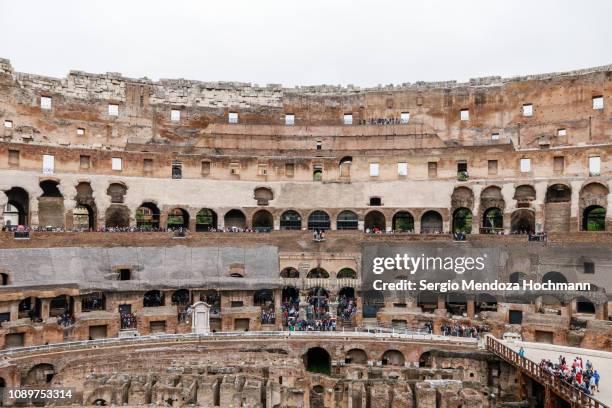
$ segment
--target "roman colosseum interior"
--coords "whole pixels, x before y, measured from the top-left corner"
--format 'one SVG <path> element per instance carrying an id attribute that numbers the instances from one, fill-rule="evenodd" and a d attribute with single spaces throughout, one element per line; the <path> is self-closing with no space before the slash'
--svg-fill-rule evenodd
<path id="1" fill-rule="evenodd" d="M 74 71 L 60 79 L 15 72 L 8 60 L 0 60 L 0 276 L 0 387 L 69 388 L 75 392 L 70 402 L 57 399 L 53 405 L 142 405 L 224 407 L 460 408 L 465 407 L 605 407 L 607 403 L 550 380 L 538 367 L 514 352 L 503 339 L 514 336 L 538 345 L 612 351 L 608 290 L 612 290 L 612 114 L 612 66 L 514 78 L 484 77 L 465 82 L 410 83 L 372 88 L 324 86 L 295 87 L 170 79 L 156 81 Z M 374 293 L 364 282 L 369 266 L 365 254 L 384 248 L 446 252 L 458 248 L 497 253 L 488 278 L 504 282 L 591 283 L 589 291 L 484 291 Z M 206 310 L 206 334 L 194 332 L 197 308 Z M 38 400 L 16 401 L 4 396 L 4 405 L 46 403 Z"/>

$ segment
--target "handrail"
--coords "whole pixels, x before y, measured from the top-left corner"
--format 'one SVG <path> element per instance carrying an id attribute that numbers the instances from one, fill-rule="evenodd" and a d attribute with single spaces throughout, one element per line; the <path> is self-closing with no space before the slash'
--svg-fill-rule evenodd
<path id="1" fill-rule="evenodd" d="M 486 335 L 486 349 L 519 369 L 541 384 L 549 386 L 554 393 L 571 404 L 579 404 L 580 407 L 593 408 L 609 408 L 608 406 L 577 388 L 571 385 L 545 370 L 538 364 L 533 361 L 521 356 L 511 348 L 507 346 L 491 335 Z"/>

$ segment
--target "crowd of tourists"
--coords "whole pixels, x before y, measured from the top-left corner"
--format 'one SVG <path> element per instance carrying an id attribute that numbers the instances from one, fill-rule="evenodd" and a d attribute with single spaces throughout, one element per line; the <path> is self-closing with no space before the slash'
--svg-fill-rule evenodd
<path id="1" fill-rule="evenodd" d="M 318 242 L 326 240 L 325 239 L 325 231 L 323 230 L 315 230 L 313 234 L 313 239 Z"/>
<path id="2" fill-rule="evenodd" d="M 545 371 L 551 374 L 572 386 L 579 389 L 587 394 L 592 395 L 599 391 L 600 374 L 593 366 L 589 359 L 584 363 L 582 357 L 575 357 L 571 365 L 568 364 L 566 358 L 560 354 L 557 362 L 545 359 L 541 359 L 540 367 Z M 518 354 L 524 357 L 524 349 L 521 347 Z"/>
<path id="3" fill-rule="evenodd" d="M 482 324 L 473 326 L 463 323 L 458 322 L 453 324 L 447 324 L 441 325 L 441 334 L 445 336 L 468 337 L 474 338 L 478 338 L 480 334 L 486 333 L 490 332 L 490 326 Z"/>
<path id="4" fill-rule="evenodd" d="M 75 319 L 74 316 L 67 311 L 66 310 L 63 314 L 58 317 L 57 322 L 60 326 L 64 327 L 68 327 L 73 325 L 75 323 Z"/>
<path id="5" fill-rule="evenodd" d="M 262 324 L 275 324 L 276 322 L 276 315 L 273 302 L 268 301 L 266 304 L 262 306 L 260 318 Z"/>
<path id="6" fill-rule="evenodd" d="M 129 312 L 123 312 L 120 314 L 121 328 L 122 329 L 135 329 L 137 324 L 136 316 L 133 313 Z"/>
<path id="7" fill-rule="evenodd" d="M 405 124 L 409 123 L 405 120 L 403 122 L 401 118 L 369 118 L 367 119 L 362 119 L 357 122 L 361 125 L 381 125 L 379 126 L 388 125 L 396 125 Z"/>
<path id="8" fill-rule="evenodd" d="M 354 298 L 350 298 L 342 294 L 338 300 L 337 315 L 341 320 L 346 321 L 350 321 L 355 316 L 357 309 L 356 302 Z"/>

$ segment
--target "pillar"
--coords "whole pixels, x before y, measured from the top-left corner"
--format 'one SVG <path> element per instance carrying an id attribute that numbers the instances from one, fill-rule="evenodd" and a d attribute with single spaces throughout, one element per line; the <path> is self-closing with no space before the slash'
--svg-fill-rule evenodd
<path id="1" fill-rule="evenodd" d="M 596 318 L 599 320 L 608 320 L 608 306 L 607 302 L 603 302 L 602 304 L 598 305 L 596 305 Z"/>
<path id="2" fill-rule="evenodd" d="M 414 233 L 419 234 L 421 233 L 421 218 L 422 214 L 417 214 L 414 219 Z"/>
<path id="3" fill-rule="evenodd" d="M 191 214 L 189 220 L 189 224 L 188 228 L 190 232 L 195 232 L 196 230 L 196 217 L 192 217 Z"/>
<path id="4" fill-rule="evenodd" d="M 40 316 L 43 321 L 44 322 L 48 320 L 50 311 L 50 299 L 41 299 L 41 307 Z"/>
<path id="5" fill-rule="evenodd" d="M 480 215 L 480 196 L 482 188 L 481 186 L 474 186 L 474 192 L 473 190 L 474 195 L 472 213 L 472 225 L 471 234 L 480 234 L 480 226 L 481 222 Z"/>
<path id="6" fill-rule="evenodd" d="M 275 312 L 276 314 L 276 326 L 278 330 L 282 330 L 282 312 L 281 307 L 282 299 L 282 289 L 278 289 L 274 291 Z"/>
<path id="7" fill-rule="evenodd" d="M 473 298 L 469 298 L 467 301 L 467 317 L 471 319 L 473 319 L 475 315 L 475 299 Z"/>
<path id="8" fill-rule="evenodd" d="M 6 205 L 8 202 L 8 198 L 4 192 L 5 191 L 0 190 L 0 216 L 1 214 L 0 218 L 0 231 L 4 226 L 4 219 L 3 215 L 4 209 Z"/>

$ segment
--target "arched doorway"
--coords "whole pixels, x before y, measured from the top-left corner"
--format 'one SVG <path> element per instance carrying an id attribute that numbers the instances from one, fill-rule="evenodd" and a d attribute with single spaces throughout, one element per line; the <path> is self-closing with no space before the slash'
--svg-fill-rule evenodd
<path id="1" fill-rule="evenodd" d="M 171 297 L 171 301 L 172 305 L 185 306 L 186 306 L 190 305 L 191 301 L 191 297 L 188 289 L 179 289 L 175 291 L 174 291 Z"/>
<path id="2" fill-rule="evenodd" d="M 168 230 L 181 229 L 179 228 L 185 229 L 189 229 L 189 214 L 187 210 L 180 208 L 175 208 L 170 210 L 168 214 L 167 227 Z"/>
<path id="3" fill-rule="evenodd" d="M 411 213 L 404 211 L 398 211 L 393 217 L 392 221 L 393 227 L 393 231 L 398 232 L 410 232 L 410 233 L 414 232 L 414 219 Z"/>
<path id="4" fill-rule="evenodd" d="M 605 222 L 606 212 L 605 208 L 597 205 L 593 205 L 585 209 L 583 215 L 582 227 L 583 231 L 605 231 Z"/>
<path id="5" fill-rule="evenodd" d="M 280 230 L 302 230 L 302 222 L 300 214 L 293 210 L 289 210 L 284 212 L 281 216 L 280 223 Z"/>
<path id="6" fill-rule="evenodd" d="M 548 187 L 545 200 L 545 230 L 548 232 L 569 232 L 570 228 L 571 202 L 571 190 L 568 186 L 561 184 L 555 184 Z"/>
<path id="7" fill-rule="evenodd" d="M 299 272 L 296 268 L 290 267 L 286 267 L 281 271 L 280 276 L 282 278 L 286 278 L 295 279 L 299 278 Z"/>
<path id="8" fill-rule="evenodd" d="M 164 297 L 162 293 L 158 290 L 152 290 L 145 293 L 143 297 L 143 307 L 157 307 L 164 306 Z"/>
<path id="9" fill-rule="evenodd" d="M 472 229 L 472 212 L 467 208 L 463 207 L 455 210 L 453 214 L 453 233 L 457 233 L 470 234 Z"/>
<path id="10" fill-rule="evenodd" d="M 73 225 L 81 229 L 95 229 L 97 225 L 97 207 L 93 195 L 93 190 L 89 182 L 79 182 L 76 187 L 77 194 L 76 194 L 75 199 L 77 206 L 76 212 L 73 218 Z M 81 210 L 85 208 L 87 212 L 87 219 L 85 219 L 85 213 Z"/>
<path id="11" fill-rule="evenodd" d="M 4 225 L 13 228 L 19 225 L 29 226 L 29 196 L 25 189 L 18 187 L 14 187 L 9 190 L 5 191 L 8 201 L 8 202 L 4 209 Z"/>
<path id="12" fill-rule="evenodd" d="M 329 274 L 325 269 L 318 267 L 310 270 L 307 275 L 307 278 L 310 279 L 324 278 L 325 279 L 329 278 Z"/>
<path id="13" fill-rule="evenodd" d="M 535 234 L 535 212 L 530 210 L 524 209 L 520 209 L 512 213 L 511 220 L 511 232 L 514 234 Z"/>
<path id="14" fill-rule="evenodd" d="M 159 229 L 160 225 L 160 211 L 158 207 L 154 203 L 150 202 L 145 202 L 137 209 L 135 214 L 137 227 L 146 230 L 155 230 Z"/>
<path id="15" fill-rule="evenodd" d="M 547 273 L 542 277 L 542 283 L 548 283 L 546 282 L 557 283 L 566 283 L 568 282 L 566 277 L 562 274 L 558 272 L 552 271 Z"/>
<path id="16" fill-rule="evenodd" d="M 224 219 L 225 229 L 228 230 L 242 231 L 246 229 L 246 217 L 242 211 L 237 209 L 232 209 L 225 214 Z"/>
<path id="17" fill-rule="evenodd" d="M 320 373 L 328 375 L 331 373 L 331 358 L 329 353 L 324 349 L 320 347 L 314 347 L 309 349 L 304 356 L 304 363 L 306 367 L 307 371 L 314 373 Z"/>
<path id="18" fill-rule="evenodd" d="M 496 207 L 486 209 L 483 214 L 481 233 L 490 234 L 497 234 L 503 232 L 503 217 L 502 210 Z"/>
<path id="19" fill-rule="evenodd" d="M 201 232 L 216 230 L 218 225 L 217 216 L 216 212 L 208 208 L 204 208 L 199 211 L 196 215 L 196 231 Z"/>
<path id="20" fill-rule="evenodd" d="M 368 360 L 367 353 L 362 349 L 358 348 L 354 348 L 349 350 L 346 355 L 345 362 L 347 364 L 356 364 L 363 365 L 367 364 Z"/>
<path id="21" fill-rule="evenodd" d="M 590 300 L 583 296 L 579 296 L 581 297 L 576 298 L 576 313 L 583 314 L 595 314 L 596 312 L 596 308 L 595 306 Z"/>
<path id="22" fill-rule="evenodd" d="M 443 232 L 443 220 L 441 215 L 435 211 L 431 210 L 424 213 L 421 219 L 421 234 L 438 234 Z"/>
<path id="23" fill-rule="evenodd" d="M 20 301 L 18 308 L 18 319 L 29 318 L 33 321 L 40 321 L 41 317 L 41 306 L 42 304 L 40 299 L 36 297 L 28 297 Z"/>
<path id="24" fill-rule="evenodd" d="M 351 211 L 346 210 L 339 213 L 337 217 L 336 226 L 337 230 L 358 230 L 358 218 L 357 214 Z"/>
<path id="25" fill-rule="evenodd" d="M 394 366 L 403 367 L 405 364 L 405 359 L 404 354 L 397 350 L 388 350 L 383 353 L 381 360 L 383 366 Z"/>
<path id="26" fill-rule="evenodd" d="M 309 215 L 308 220 L 308 230 L 329 230 L 331 227 L 331 223 L 329 215 L 323 211 L 314 211 Z"/>
<path id="27" fill-rule="evenodd" d="M 339 279 L 357 279 L 357 274 L 353 269 L 349 268 L 342 268 L 337 274 L 336 278 Z"/>
<path id="28" fill-rule="evenodd" d="M 351 287 L 343 287 L 338 293 L 337 317 L 342 321 L 351 321 L 357 313 L 357 306 L 355 289 Z"/>
<path id="29" fill-rule="evenodd" d="M 46 363 L 42 363 L 36 365 L 29 370 L 26 376 L 24 381 L 24 385 L 28 385 L 30 386 L 50 384 L 55 376 L 56 375 L 56 371 L 54 366 L 50 364 Z"/>
<path id="30" fill-rule="evenodd" d="M 273 218 L 272 214 L 268 211 L 264 210 L 259 210 L 253 215 L 252 222 L 252 226 L 254 230 L 262 232 L 270 232 L 273 228 Z"/>
<path id="31" fill-rule="evenodd" d="M 105 224 L 107 228 L 125 228 L 129 227 L 130 211 L 125 205 L 113 204 L 109 206 L 105 213 Z"/>
<path id="32" fill-rule="evenodd" d="M 379 211 L 371 211 L 366 214 L 364 221 L 364 228 L 366 232 L 384 232 L 386 229 L 386 223 L 385 216 Z"/>
<path id="33" fill-rule="evenodd" d="M 44 180 L 40 183 L 40 187 L 43 191 L 42 195 L 38 198 L 38 209 L 39 225 L 42 226 L 52 228 L 62 228 L 65 222 L 64 199 L 58 187 L 59 186 L 59 182 L 55 180 Z"/>

